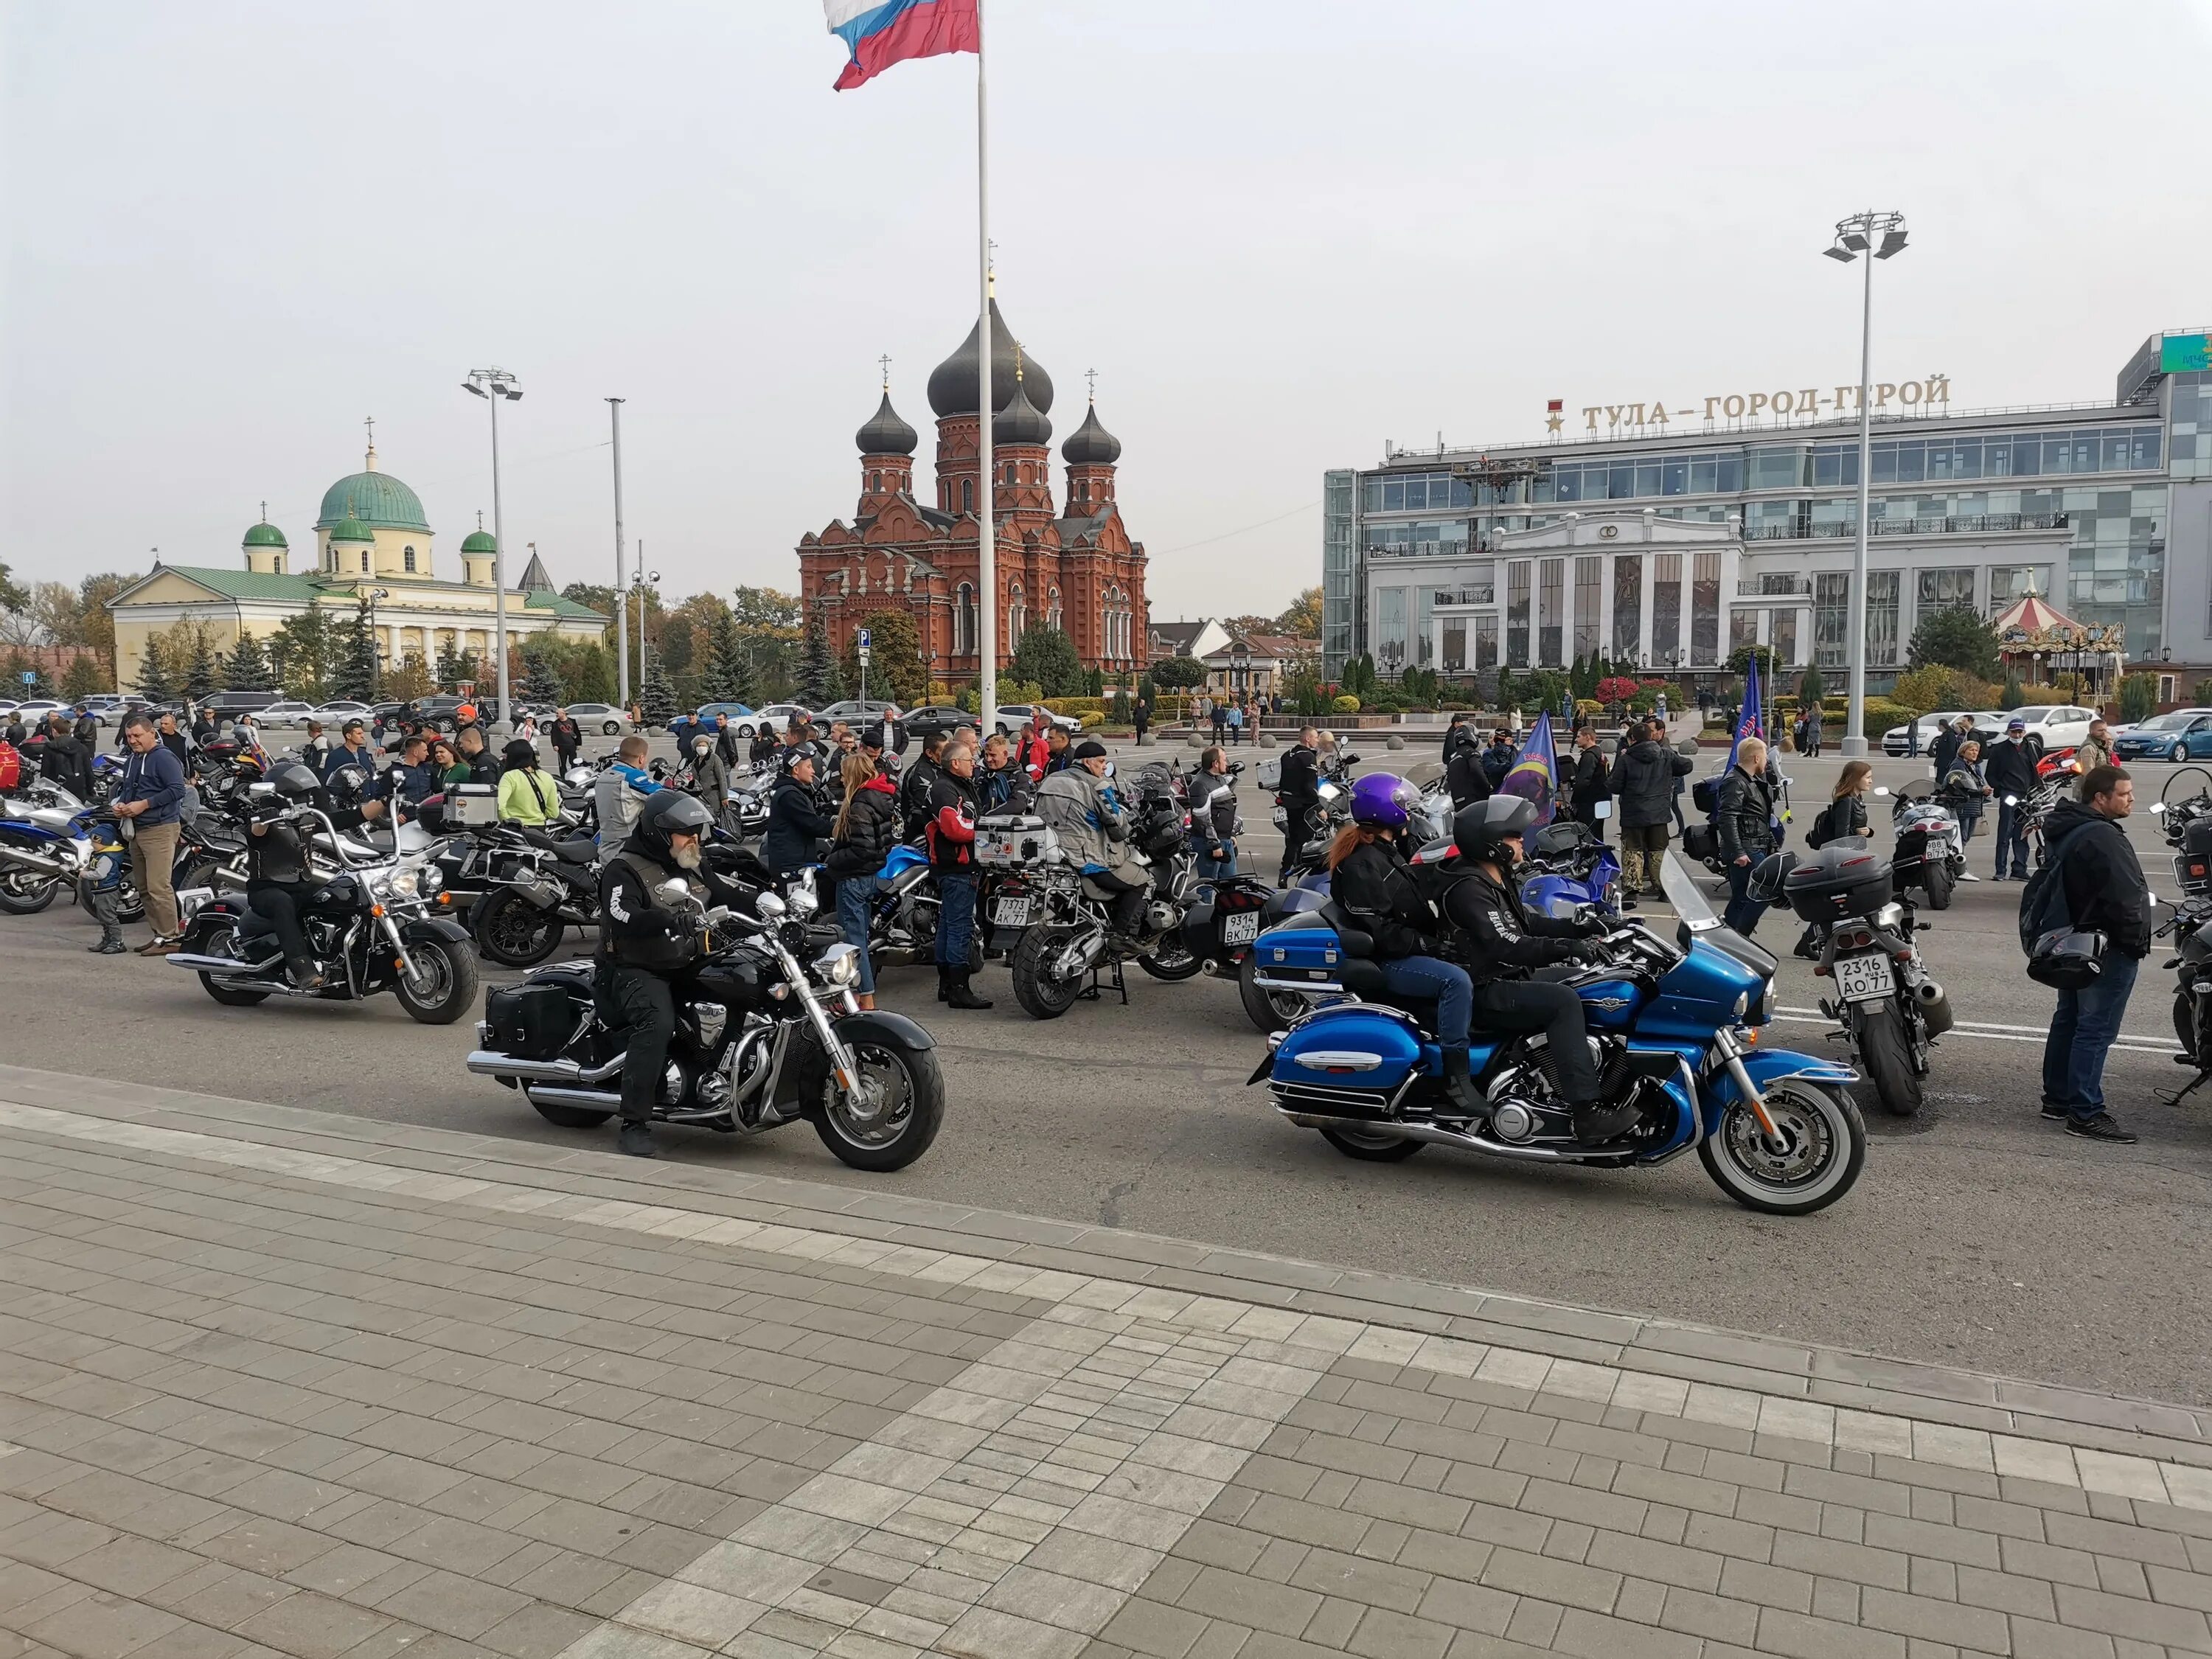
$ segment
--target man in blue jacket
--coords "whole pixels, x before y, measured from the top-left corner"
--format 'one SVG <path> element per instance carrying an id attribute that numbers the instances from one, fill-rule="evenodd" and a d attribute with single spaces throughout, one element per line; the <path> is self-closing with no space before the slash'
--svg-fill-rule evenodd
<path id="1" fill-rule="evenodd" d="M 172 877 L 187 783 L 181 763 L 161 741 L 152 719 L 143 711 L 134 711 L 123 720 L 123 738 L 129 755 L 112 806 L 129 837 L 134 879 L 155 931 L 153 939 L 138 951 L 141 955 L 166 956 L 179 949 L 179 925 Z"/>

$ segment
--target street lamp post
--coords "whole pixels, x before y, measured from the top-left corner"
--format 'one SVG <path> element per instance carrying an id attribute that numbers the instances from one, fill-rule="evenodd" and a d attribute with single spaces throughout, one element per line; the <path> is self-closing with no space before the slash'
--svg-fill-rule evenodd
<path id="1" fill-rule="evenodd" d="M 620 426 L 620 410 L 626 399 L 617 397 L 608 397 L 612 423 L 613 497 L 615 527 L 615 580 L 613 586 L 617 627 L 617 707 L 626 707 L 629 674 L 624 556 Z"/>
<path id="2" fill-rule="evenodd" d="M 371 644 L 369 696 L 368 699 L 372 704 L 378 701 L 377 694 L 381 658 L 381 647 L 376 625 L 376 609 L 378 602 L 391 597 L 389 590 L 375 587 L 367 591 L 365 596 L 368 601 L 369 636 Z"/>
<path id="3" fill-rule="evenodd" d="M 496 367 L 471 370 L 463 383 L 463 389 L 489 402 L 490 411 L 494 506 L 495 641 L 499 714 L 493 734 L 503 739 L 513 735 L 514 726 L 510 694 L 504 571 L 505 544 L 501 505 L 498 446 L 497 409 L 501 401 L 519 401 L 522 394 L 514 374 Z"/>
<path id="4" fill-rule="evenodd" d="M 1846 758 L 1864 756 L 1868 745 L 1864 733 L 1865 668 L 1865 620 L 1868 604 L 1870 465 L 1870 352 L 1872 262 L 1893 257 L 1907 245 L 1904 216 L 1899 212 L 1867 210 L 1837 222 L 1834 242 L 1824 255 L 1845 264 L 1869 253 L 1863 276 L 1862 367 L 1858 392 L 1860 425 L 1857 526 L 1849 615 L 1850 687 L 1844 732 L 1838 750 Z"/>

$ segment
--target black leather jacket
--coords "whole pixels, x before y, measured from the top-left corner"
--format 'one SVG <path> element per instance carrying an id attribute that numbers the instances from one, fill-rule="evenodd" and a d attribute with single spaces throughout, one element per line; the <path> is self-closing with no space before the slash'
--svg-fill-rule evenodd
<path id="1" fill-rule="evenodd" d="M 1439 930 L 1436 908 L 1423 896 L 1396 842 L 1378 841 L 1356 848 L 1331 873 L 1331 899 L 1346 919 L 1374 938 L 1376 958 L 1385 960 L 1435 953 L 1432 936 Z"/>
<path id="2" fill-rule="evenodd" d="M 1768 775 L 1748 774 L 1740 766 L 1729 769 L 1719 785 L 1715 824 L 1722 859 L 1732 864 L 1738 856 L 1747 856 L 1755 862 L 1776 850 L 1773 828 L 1775 786 Z"/>
<path id="3" fill-rule="evenodd" d="M 1529 969 L 1575 960 L 1585 954 L 1579 942 L 1602 933 L 1607 925 L 1601 919 L 1589 923 L 1529 913 L 1510 880 L 1501 884 L 1484 866 L 1474 866 L 1444 893 L 1443 909 L 1455 929 L 1454 953 L 1478 987 L 1500 980 L 1524 978 Z"/>

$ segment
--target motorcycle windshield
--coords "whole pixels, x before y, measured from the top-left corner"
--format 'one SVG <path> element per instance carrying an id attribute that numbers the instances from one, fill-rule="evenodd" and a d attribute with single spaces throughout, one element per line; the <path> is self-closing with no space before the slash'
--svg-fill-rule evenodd
<path id="1" fill-rule="evenodd" d="M 1720 927 L 1720 918 L 1714 911 L 1704 893 L 1698 889 L 1677 855 L 1670 851 L 1665 856 L 1662 869 L 1662 890 L 1680 919 L 1694 934 Z"/>

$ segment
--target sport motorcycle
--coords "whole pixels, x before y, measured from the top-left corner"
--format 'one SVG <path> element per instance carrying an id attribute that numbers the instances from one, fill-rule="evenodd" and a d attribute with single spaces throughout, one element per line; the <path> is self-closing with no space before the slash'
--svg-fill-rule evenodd
<path id="1" fill-rule="evenodd" d="M 811 888 L 754 896 L 750 915 L 724 907 L 702 908 L 681 882 L 662 887 L 660 902 L 690 916 L 700 951 L 677 983 L 678 1027 L 653 1106 L 653 1120 L 750 1136 L 806 1119 L 831 1152 L 851 1167 L 878 1172 L 902 1169 L 923 1155 L 939 1131 L 944 1110 L 943 1079 L 930 1034 L 911 1019 L 890 1011 L 859 1011 L 851 989 L 858 981 L 857 950 L 842 942 L 810 958 Z M 563 1128 L 596 1128 L 619 1111 L 625 1050 L 623 1028 L 606 1025 L 592 992 L 593 964 L 574 961 L 538 969 L 516 988 L 489 990 L 467 1070 L 520 1091 L 544 1120 Z"/>
<path id="2" fill-rule="evenodd" d="M 1721 923 L 1675 855 L 1662 864 L 1662 886 L 1680 920 L 1672 940 L 1632 924 L 1600 940 L 1602 959 L 1562 976 L 1583 1000 L 1604 1104 L 1633 1103 L 1638 1119 L 1622 1137 L 1597 1147 L 1577 1143 L 1544 1036 L 1475 1035 L 1469 1065 L 1484 1101 L 1471 1115 L 1447 1091 L 1431 1002 L 1389 996 L 1367 934 L 1339 927 L 1333 906 L 1262 935 L 1258 945 L 1270 982 L 1342 996 L 1276 1035 L 1249 1083 L 1267 1084 L 1282 1115 L 1358 1160 L 1399 1162 L 1432 1143 L 1520 1162 L 1618 1169 L 1656 1165 L 1694 1149 L 1715 1184 L 1743 1206 L 1783 1216 L 1810 1213 L 1834 1202 L 1854 1186 L 1863 1167 L 1867 1132 L 1846 1088 L 1857 1074 L 1833 1061 L 1765 1047 L 1758 1030 L 1772 1018 L 1774 958 Z"/>
<path id="3" fill-rule="evenodd" d="M 1893 884 L 1901 890 L 1917 886 L 1925 891 L 1929 908 L 1940 911 L 1949 908 L 1957 883 L 1966 875 L 1966 863 L 1960 823 L 1952 807 L 1936 793 L 1932 783 L 1908 785 L 1895 795 L 1892 806 L 1895 840 L 1891 862 Z"/>

